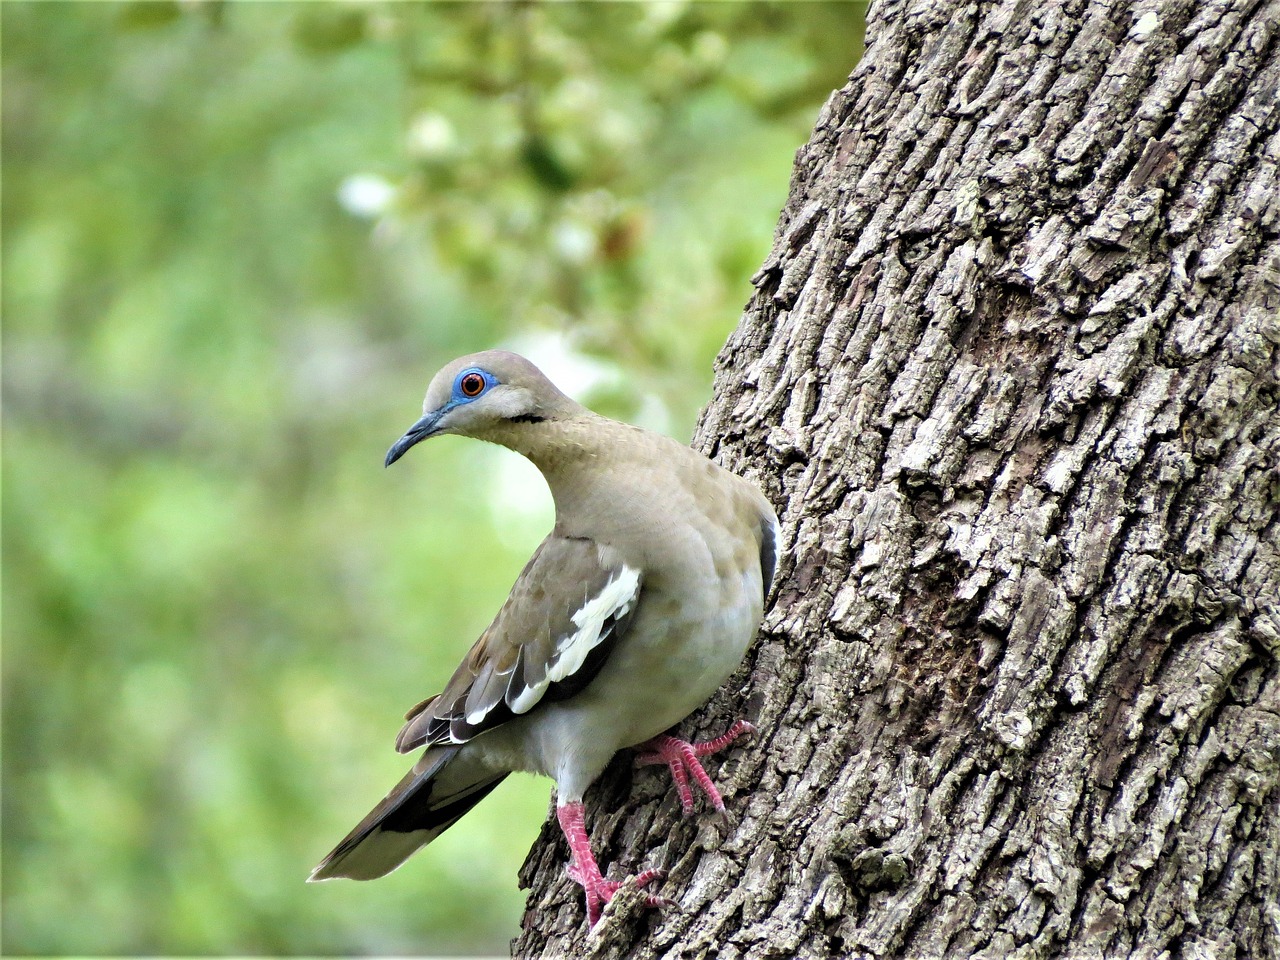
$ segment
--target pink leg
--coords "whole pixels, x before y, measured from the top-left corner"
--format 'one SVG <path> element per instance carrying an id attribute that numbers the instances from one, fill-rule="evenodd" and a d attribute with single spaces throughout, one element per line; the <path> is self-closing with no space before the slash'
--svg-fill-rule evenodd
<path id="1" fill-rule="evenodd" d="M 689 815 L 693 810 L 693 794 L 689 782 L 691 777 L 706 795 L 715 809 L 723 814 L 725 807 L 722 797 L 701 764 L 698 758 L 723 750 L 741 736 L 755 732 L 755 726 L 743 720 L 738 720 L 721 736 L 709 741 L 693 743 L 663 734 L 640 745 L 636 761 L 638 765 L 665 764 L 669 767 L 684 814 Z"/>
<path id="2" fill-rule="evenodd" d="M 584 888 L 589 926 L 594 927 L 601 917 L 603 909 L 623 883 L 604 879 L 590 846 L 584 823 L 584 808 L 582 802 L 571 802 L 557 806 L 558 821 L 570 847 L 572 859 L 567 871 L 569 876 Z M 643 887 L 666 876 L 662 870 L 648 870 L 635 875 L 636 886 Z M 671 901 L 650 894 L 646 899 L 647 907 L 671 906 Z"/>

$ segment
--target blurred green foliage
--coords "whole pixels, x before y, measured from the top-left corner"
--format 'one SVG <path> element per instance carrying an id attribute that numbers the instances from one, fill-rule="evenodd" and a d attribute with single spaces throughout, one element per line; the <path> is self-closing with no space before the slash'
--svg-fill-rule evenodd
<path id="1" fill-rule="evenodd" d="M 523 903 L 515 875 L 546 811 L 548 782 L 515 777 L 404 870 L 376 883 L 302 884 L 308 870 L 399 777 L 407 763 L 390 749 L 401 711 L 439 687 L 491 615 L 550 520 L 549 501 L 515 456 L 453 439 L 434 441 L 385 474 L 381 454 L 412 420 L 429 375 L 451 356 L 504 343 L 527 347 L 594 384 L 593 406 L 687 437 L 710 388 L 711 360 L 735 323 L 785 196 L 791 160 L 824 99 L 852 67 L 861 43 L 862 4 L 240 4 L 3 3 L 3 590 L 3 945 L 5 953 L 504 953 Z"/>

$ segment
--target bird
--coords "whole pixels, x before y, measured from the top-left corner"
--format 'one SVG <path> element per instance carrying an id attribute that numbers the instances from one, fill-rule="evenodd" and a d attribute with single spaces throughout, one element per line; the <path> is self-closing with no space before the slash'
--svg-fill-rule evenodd
<path id="1" fill-rule="evenodd" d="M 312 870 L 310 882 L 340 877 L 367 880 L 387 874 L 457 821 L 513 771 L 533 772 L 555 780 L 557 818 L 571 853 L 567 873 L 583 890 L 588 923 L 593 928 L 622 882 L 606 879 L 592 851 L 585 824 L 584 793 L 621 749 L 636 748 L 638 764 L 667 764 L 685 815 L 694 811 L 694 785 L 722 815 L 725 803 L 699 760 L 755 730 L 741 719 L 713 740 L 693 744 L 667 732 L 708 700 L 741 662 L 759 627 L 778 560 L 780 527 L 772 505 L 756 485 L 668 437 L 594 413 L 562 392 L 529 360 L 513 352 L 490 350 L 455 359 L 431 378 L 420 418 L 392 445 L 384 461 L 388 467 L 425 439 L 452 434 L 495 443 L 523 455 L 542 472 L 555 504 L 555 524 L 522 570 L 505 602 L 440 692 L 409 710 L 394 746 L 401 753 L 424 750 L 404 779 Z M 661 870 L 645 870 L 633 878 L 642 889 L 665 878 Z M 648 908 L 672 903 L 645 891 Z"/>

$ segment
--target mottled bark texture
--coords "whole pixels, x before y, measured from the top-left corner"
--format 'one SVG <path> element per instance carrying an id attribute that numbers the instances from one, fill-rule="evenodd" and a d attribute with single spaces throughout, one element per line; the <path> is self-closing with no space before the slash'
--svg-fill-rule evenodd
<path id="1" fill-rule="evenodd" d="M 593 841 L 616 875 L 648 866 L 670 869 L 661 890 L 681 907 L 647 914 L 623 894 L 588 935 L 579 892 L 564 876 L 565 847 L 549 826 L 524 871 L 532 887 L 520 957 L 1280 957 L 1280 38 L 1280 3 L 1243 0 L 884 1 L 871 9 L 866 57 L 822 112 L 811 142 L 801 150 L 776 239 L 743 320 L 720 358 L 716 393 L 696 442 L 727 465 L 762 481 L 784 521 L 784 560 L 761 638 L 738 675 L 681 732 L 706 736 L 747 712 L 762 732 L 710 769 L 725 790 L 733 823 L 721 837 L 712 816 L 683 820 L 662 771 L 617 764 L 587 799 Z"/>

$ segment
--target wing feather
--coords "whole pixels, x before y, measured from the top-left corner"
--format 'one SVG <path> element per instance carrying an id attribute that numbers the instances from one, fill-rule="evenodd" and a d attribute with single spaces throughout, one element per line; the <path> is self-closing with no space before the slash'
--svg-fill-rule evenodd
<path id="1" fill-rule="evenodd" d="M 410 715 L 397 740 L 397 749 L 404 753 L 424 745 L 460 744 L 546 702 L 563 699 L 582 689 L 597 674 L 633 617 L 641 595 L 642 577 L 640 571 L 624 563 L 614 550 L 585 538 L 569 538 L 552 534 L 543 542 L 521 574 L 493 623 L 486 629 L 440 695 L 423 702 Z"/>
<path id="2" fill-rule="evenodd" d="M 761 538 L 760 555 L 760 562 L 762 578 L 763 601 L 767 602 L 770 589 L 775 575 L 779 551 L 780 529 L 776 518 L 770 510 L 767 515 L 761 516 L 760 527 Z"/>

